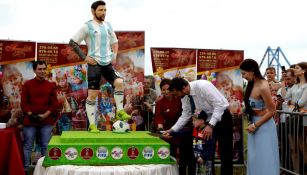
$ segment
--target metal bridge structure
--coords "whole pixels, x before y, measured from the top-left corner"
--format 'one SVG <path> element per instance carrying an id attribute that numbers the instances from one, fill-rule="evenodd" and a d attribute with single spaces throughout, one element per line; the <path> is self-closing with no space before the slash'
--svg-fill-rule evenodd
<path id="1" fill-rule="evenodd" d="M 285 65 L 281 65 L 281 61 L 284 62 L 286 62 L 289 68 L 291 64 L 279 46 L 278 45 L 277 49 L 272 49 L 269 45 L 262 59 L 260 65 L 260 69 L 262 65 L 266 67 L 264 68 L 271 67 L 275 67 L 276 70 L 277 80 L 280 80 L 281 68 L 281 66 L 287 66 Z M 283 61 L 282 60 L 283 58 Z"/>

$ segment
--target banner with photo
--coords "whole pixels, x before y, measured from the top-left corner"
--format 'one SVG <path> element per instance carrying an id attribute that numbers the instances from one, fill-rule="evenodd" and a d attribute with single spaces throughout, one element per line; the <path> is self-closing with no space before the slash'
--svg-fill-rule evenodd
<path id="1" fill-rule="evenodd" d="M 230 104 L 229 109 L 233 117 L 233 146 L 234 150 L 233 155 L 233 159 L 234 163 L 243 164 L 243 150 L 244 152 L 243 143 L 242 113 L 243 111 L 243 80 L 239 68 L 240 63 L 243 61 L 244 56 L 244 52 L 239 50 L 219 50 L 201 49 L 197 49 L 197 79 L 203 79 L 211 81 L 220 91 L 226 98 Z"/>
<path id="2" fill-rule="evenodd" d="M 87 130 L 87 120 L 85 108 L 85 102 L 87 95 L 87 65 L 71 48 L 68 44 L 50 43 L 37 43 L 36 49 L 36 42 L 14 41 L 0 40 L 0 122 L 10 123 L 9 127 L 16 127 L 22 123 L 23 114 L 20 106 L 21 98 L 20 94 L 24 81 L 34 78 L 34 74 L 31 62 L 35 60 L 35 53 L 37 53 L 36 60 L 44 60 L 47 64 L 47 80 L 55 82 L 57 87 L 58 99 L 61 104 L 60 115 L 57 122 L 56 129 L 57 135 L 63 131 L 72 130 Z M 125 81 L 125 108 L 130 110 L 130 114 L 134 114 L 135 119 L 143 118 L 135 106 L 143 106 L 143 96 L 144 64 L 145 56 L 144 52 L 145 32 L 132 32 L 116 32 L 119 42 L 118 60 L 116 67 Z M 97 106 L 96 120 L 98 125 L 101 130 L 111 129 L 111 123 L 106 122 L 115 116 L 115 102 L 113 96 L 113 87 L 102 79 L 101 92 L 99 95 Z M 35 148 L 35 158 L 34 163 L 40 155 L 40 149 L 37 145 Z M 82 50 L 87 54 L 87 46 L 81 45 Z"/>
<path id="3" fill-rule="evenodd" d="M 87 66 L 83 60 L 74 52 L 68 44 L 46 43 L 37 43 L 37 60 L 42 60 L 46 61 L 47 65 L 47 79 L 56 83 L 58 99 L 61 105 L 60 114 L 56 127 L 59 134 L 63 131 L 72 130 L 87 130 L 87 119 L 85 109 L 85 102 L 87 95 Z M 86 53 L 88 48 L 84 45 L 80 45 L 81 49 Z"/>
<path id="4" fill-rule="evenodd" d="M 154 78 L 155 76 L 155 85 L 157 93 L 160 94 L 160 90 L 159 85 L 161 81 L 162 78 L 171 78 L 180 76 L 185 78 L 190 81 L 196 80 L 196 49 L 176 48 L 151 48 L 151 56 Z"/>
<path id="5" fill-rule="evenodd" d="M 62 105 L 60 111 L 61 111 L 59 119 L 57 123 L 57 132 L 60 133 L 66 130 L 87 130 L 87 119 L 85 109 L 85 102 L 87 95 L 87 66 L 83 60 L 74 52 L 68 44 L 42 42 L 38 42 L 37 45 L 37 60 L 44 60 L 47 64 L 47 79 L 56 83 L 58 90 L 58 99 Z M 114 66 L 125 80 L 125 106 L 127 109 L 132 106 L 132 101 L 142 105 L 143 92 L 144 70 L 144 61 L 145 57 L 144 53 L 145 33 L 141 31 L 132 32 L 116 32 L 119 42 L 119 48 L 117 60 L 117 64 Z M 111 120 L 115 115 L 115 103 L 113 97 L 113 87 L 103 79 L 101 81 L 101 93 L 97 99 L 96 121 L 100 129 L 106 129 L 110 129 L 111 124 Z M 87 45 L 82 45 L 80 46 L 84 53 L 87 53 Z M 34 61 L 35 52 L 34 50 L 33 59 Z"/>
<path id="6" fill-rule="evenodd" d="M 8 123 L 8 127 L 18 126 L 22 123 L 23 113 L 21 109 L 21 92 L 24 82 L 34 77 L 34 73 L 32 67 L 31 61 L 35 60 L 35 42 L 21 41 L 14 41 L 0 40 L 0 103 L 0 122 Z"/>
<path id="7" fill-rule="evenodd" d="M 81 64 L 85 64 L 85 63 L 73 50 L 68 44 L 50 43 L 46 43 L 38 42 L 37 45 L 37 60 L 42 60 L 46 61 L 48 65 L 49 65 L 53 68 L 57 67 L 72 66 Z M 87 53 L 87 49 L 86 45 L 80 45 L 81 50 L 85 53 Z"/>

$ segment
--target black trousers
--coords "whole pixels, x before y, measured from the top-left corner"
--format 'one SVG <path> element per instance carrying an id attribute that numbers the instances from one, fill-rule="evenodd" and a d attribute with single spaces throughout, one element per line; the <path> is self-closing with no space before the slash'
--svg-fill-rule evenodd
<path id="1" fill-rule="evenodd" d="M 232 161 L 233 153 L 233 123 L 232 116 L 228 109 L 227 108 L 222 116 L 222 117 L 221 121 L 217 123 L 213 130 L 215 137 L 216 135 L 216 139 L 218 142 L 218 146 L 220 154 L 221 166 L 221 175 L 232 175 L 233 173 L 233 159 Z M 213 165 L 213 174 L 215 174 L 214 166 L 214 162 Z"/>
<path id="2" fill-rule="evenodd" d="M 192 127 L 191 127 L 189 132 L 188 133 L 190 134 L 186 134 L 186 133 L 182 136 L 180 138 L 180 144 L 178 145 L 179 151 L 179 175 L 186 175 L 186 170 L 188 167 L 188 175 L 195 175 L 196 167 L 196 161 L 193 150 L 193 140 L 192 131 Z"/>

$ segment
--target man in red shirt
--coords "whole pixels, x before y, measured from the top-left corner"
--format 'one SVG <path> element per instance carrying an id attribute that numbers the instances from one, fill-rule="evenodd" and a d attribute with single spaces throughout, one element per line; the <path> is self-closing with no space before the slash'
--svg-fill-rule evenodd
<path id="1" fill-rule="evenodd" d="M 193 151 L 193 140 L 192 133 L 193 127 L 191 122 L 188 122 L 179 132 L 173 133 L 171 137 L 163 135 L 163 139 L 167 140 L 170 143 L 171 155 L 179 159 L 178 163 L 179 165 L 179 174 L 184 175 L 187 173 L 186 169 L 188 168 L 188 174 L 195 174 L 196 162 Z M 180 96 L 175 96 L 169 91 L 169 87 L 171 83 L 171 79 L 163 79 L 160 84 L 160 88 L 163 96 L 158 101 L 157 99 L 156 105 L 154 122 L 157 126 L 158 131 L 164 130 L 168 130 L 175 124 L 182 113 L 182 105 Z M 177 147 L 179 150 L 179 155 L 177 155 Z"/>
<path id="2" fill-rule="evenodd" d="M 47 66 L 45 61 L 34 61 L 33 64 L 33 70 L 36 75 L 36 77 L 26 82 L 23 87 L 21 95 L 21 107 L 24 113 L 23 127 L 24 143 L 23 147 L 24 151 L 24 158 L 25 156 L 24 167 L 25 173 L 28 174 L 33 144 L 37 135 L 40 142 L 41 152 L 42 156 L 45 156 L 47 151 L 47 146 L 52 135 L 52 126 L 54 122 L 52 116 L 56 114 L 56 110 L 58 106 L 56 91 L 56 87 L 54 83 L 52 83 L 45 79 L 46 75 L 46 70 Z"/>

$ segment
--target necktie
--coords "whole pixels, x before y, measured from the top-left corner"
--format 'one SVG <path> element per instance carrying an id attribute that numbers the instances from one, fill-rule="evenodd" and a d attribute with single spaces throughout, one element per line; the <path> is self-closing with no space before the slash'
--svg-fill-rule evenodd
<path id="1" fill-rule="evenodd" d="M 192 114 L 194 114 L 196 107 L 195 108 L 195 103 L 192 96 L 190 95 L 188 95 L 189 99 L 190 99 L 190 103 L 191 109 Z"/>

